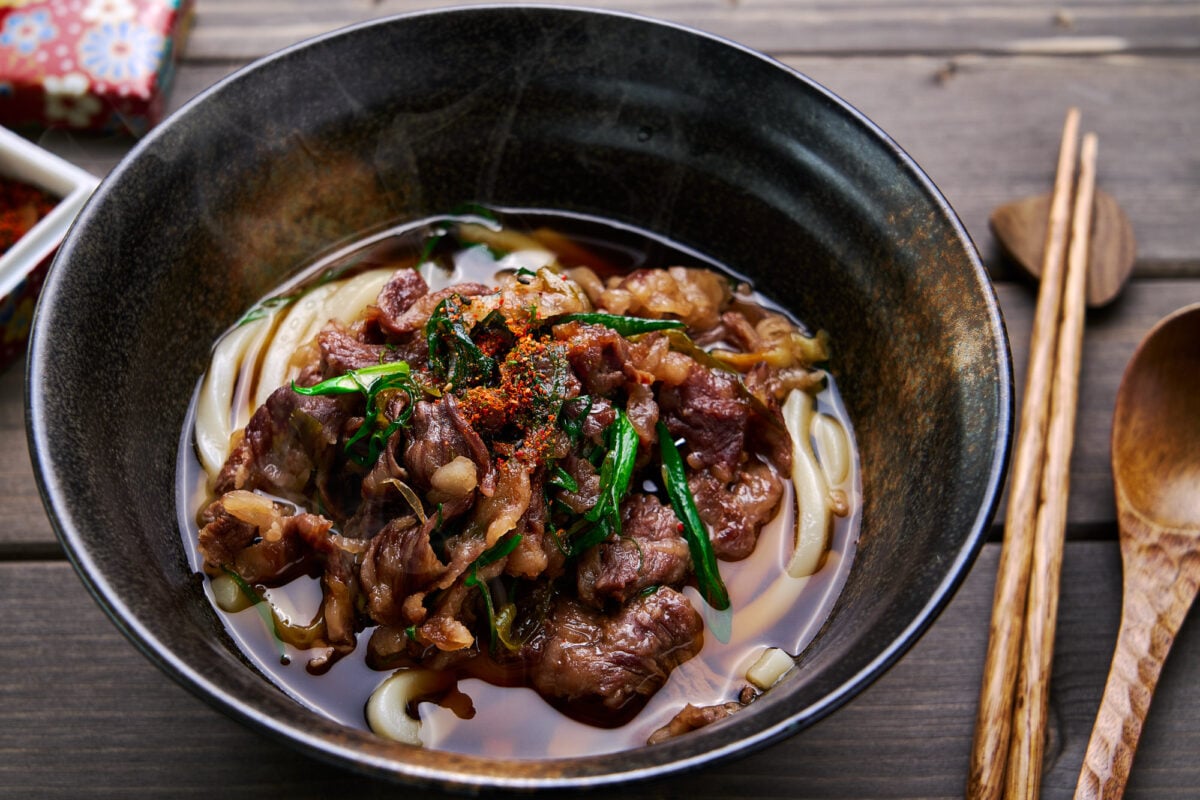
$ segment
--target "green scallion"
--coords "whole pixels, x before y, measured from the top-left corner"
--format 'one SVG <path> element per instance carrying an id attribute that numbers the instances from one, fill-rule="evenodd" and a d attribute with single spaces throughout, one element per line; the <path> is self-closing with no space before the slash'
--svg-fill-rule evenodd
<path id="1" fill-rule="evenodd" d="M 667 494 L 676 514 L 682 522 L 684 536 L 688 544 L 700 591 L 708 604 L 718 611 L 729 609 L 730 603 L 727 590 L 721 578 L 707 529 L 700 517 L 686 477 L 683 460 L 665 424 L 659 420 L 657 427 L 662 463 L 662 474 Z"/>
<path id="2" fill-rule="evenodd" d="M 299 387 L 293 381 L 292 390 L 304 396 L 327 396 L 358 393 L 363 394 L 366 400 L 364 419 L 358 430 L 345 444 L 345 451 L 359 464 L 366 466 L 375 462 L 392 434 L 410 420 L 417 390 L 412 380 L 410 366 L 404 360 L 373 365 L 350 371 L 323 381 L 311 387 Z M 381 425 L 377 397 L 385 389 L 401 389 L 409 395 L 409 402 L 399 417 L 385 425 Z M 356 445 L 362 440 L 367 440 L 367 453 L 364 457 L 355 450 Z"/>
<path id="3" fill-rule="evenodd" d="M 575 313 L 563 315 L 555 319 L 555 323 L 564 322 L 577 322 L 600 325 L 610 328 L 623 336 L 631 336 L 654 331 L 671 330 L 682 330 L 687 327 L 682 321 L 671 319 L 654 319 L 595 312 L 597 313 Z"/>
<path id="4" fill-rule="evenodd" d="M 625 413 L 617 409 L 614 421 L 606 428 L 605 435 L 608 449 L 600 466 L 600 488 L 596 504 L 570 529 L 572 555 L 578 555 L 608 538 L 612 533 L 621 534 L 620 504 L 628 492 L 636 460 L 639 441 L 637 431 Z"/>
<path id="5" fill-rule="evenodd" d="M 521 534 L 515 534 L 502 539 L 483 552 L 472 564 L 464 581 L 464 586 L 471 588 L 478 586 L 483 598 L 488 619 L 491 645 L 494 650 L 497 642 L 508 644 L 500 634 L 497 628 L 497 619 L 489 588 L 479 577 L 478 572 L 480 568 L 487 566 L 510 554 L 519 544 L 523 538 Z"/>

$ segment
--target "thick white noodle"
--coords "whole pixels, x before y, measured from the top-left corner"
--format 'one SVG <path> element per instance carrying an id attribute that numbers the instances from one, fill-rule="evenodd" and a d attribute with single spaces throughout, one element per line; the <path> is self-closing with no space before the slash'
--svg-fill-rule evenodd
<path id="1" fill-rule="evenodd" d="M 311 339 L 310 329 L 324 313 L 324 303 L 340 286 L 336 283 L 330 283 L 315 288 L 280 312 L 281 319 L 261 362 L 252 405 L 256 408 L 264 403 L 271 393 L 287 381 L 293 355 L 299 346 Z"/>
<path id="2" fill-rule="evenodd" d="M 203 467 L 211 478 L 215 478 L 227 458 L 235 422 L 231 409 L 242 363 L 249 357 L 255 357 L 274 326 L 274 317 L 268 316 L 239 326 L 230 332 L 216 345 L 197 403 L 195 434 L 197 452 Z"/>
<path id="3" fill-rule="evenodd" d="M 421 722 L 408 715 L 407 710 L 412 701 L 446 685 L 448 674 L 426 669 L 401 669 L 383 681 L 374 691 L 367 702 L 366 715 L 371 730 L 378 735 L 391 740 L 418 746 L 422 745 L 420 734 Z"/>
<path id="4" fill-rule="evenodd" d="M 812 427 L 812 437 L 815 444 L 817 458 L 826 479 L 831 488 L 841 487 L 849 477 L 851 461 L 849 439 L 844 427 L 836 418 L 824 413 L 819 413 L 814 416 Z"/>
<path id="5" fill-rule="evenodd" d="M 355 320 L 373 302 L 395 270 L 378 269 L 362 273 L 346 280 L 334 281 L 312 289 L 289 308 L 270 344 L 257 377 L 254 408 L 264 403 L 273 391 L 296 377 L 300 371 L 293 358 L 299 348 L 311 341 L 330 320 L 336 320 L 344 324 Z"/>
<path id="6" fill-rule="evenodd" d="M 367 307 L 375 303 L 380 292 L 395 273 L 395 269 L 383 268 L 361 273 L 343 282 L 338 291 L 325 302 L 326 320 L 336 320 L 341 323 L 348 324 L 356 320 L 366 311 Z"/>
<path id="7" fill-rule="evenodd" d="M 793 444 L 792 479 L 796 495 L 797 515 L 796 541 L 795 550 L 785 570 L 793 578 L 807 577 L 817 571 L 827 547 L 828 536 L 832 520 L 828 486 L 811 446 L 811 432 L 815 401 L 807 392 L 797 389 L 790 393 L 782 409 L 785 424 Z"/>
<path id="8" fill-rule="evenodd" d="M 346 280 L 329 283 L 311 290 L 295 303 L 231 330 L 216 346 L 198 399 L 195 438 L 200 461 L 210 479 L 215 478 L 228 456 L 232 432 L 245 426 L 254 410 L 277 388 L 283 385 L 298 373 L 291 361 L 297 349 L 311 340 L 331 318 L 347 324 L 361 315 L 394 273 L 393 269 L 378 269 L 365 272 Z"/>

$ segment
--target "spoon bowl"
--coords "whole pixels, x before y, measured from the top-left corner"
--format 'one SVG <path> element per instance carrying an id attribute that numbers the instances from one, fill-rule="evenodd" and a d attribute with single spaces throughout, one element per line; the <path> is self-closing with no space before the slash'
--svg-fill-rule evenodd
<path id="1" fill-rule="evenodd" d="M 1122 619 L 1112 664 L 1076 790 L 1076 798 L 1117 798 L 1123 794 L 1141 731 L 1163 664 L 1178 631 L 1200 588 L 1200 303 L 1177 311 L 1160 322 L 1143 340 L 1128 365 L 1117 395 L 1113 426 L 1112 459 L 1124 577 Z"/>
<path id="2" fill-rule="evenodd" d="M 1113 429 L 1112 458 L 1118 501 L 1129 511 L 1165 527 L 1200 530 L 1200 307 L 1192 306 L 1166 318 L 1143 342 L 1126 371 L 1118 396 Z"/>

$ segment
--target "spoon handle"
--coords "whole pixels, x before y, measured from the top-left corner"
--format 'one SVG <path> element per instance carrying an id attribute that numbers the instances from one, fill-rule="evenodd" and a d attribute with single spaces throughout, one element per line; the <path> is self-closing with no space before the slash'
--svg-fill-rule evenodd
<path id="1" fill-rule="evenodd" d="M 1124 570 L 1124 595 L 1121 623 L 1113 660 L 1076 789 L 1075 800 L 1122 797 L 1143 726 L 1164 662 L 1200 586 L 1200 555 L 1196 554 L 1195 533 L 1154 529 L 1131 512 L 1122 509 L 1120 516 L 1122 557 Z"/>

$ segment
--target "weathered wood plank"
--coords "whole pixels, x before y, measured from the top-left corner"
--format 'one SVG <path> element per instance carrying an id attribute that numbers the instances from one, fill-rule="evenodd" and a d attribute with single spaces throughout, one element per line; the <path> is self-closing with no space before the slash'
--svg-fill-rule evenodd
<path id="1" fill-rule="evenodd" d="M 1083 129 L 1099 134 L 1098 184 L 1117 199 L 1131 219 L 1138 242 L 1138 275 L 1200 274 L 1200 230 L 1193 222 L 1200 218 L 1200 171 L 1187 167 L 1200 120 L 1200 59 L 1121 56 L 1065 59 L 1044 57 L 929 59 L 786 59 L 786 63 L 815 78 L 859 108 L 907 150 L 945 194 L 992 267 L 1000 267 L 997 248 L 987 224 L 988 214 L 1001 203 L 1050 190 L 1063 118 L 1069 105 L 1081 107 Z"/>
<path id="2" fill-rule="evenodd" d="M 998 278 L 1011 274 L 999 254 L 987 223 L 988 214 L 998 205 L 1021 196 L 1043 192 L 1051 185 L 1062 119 L 1068 104 L 1081 105 L 1085 127 L 1100 134 L 1099 185 L 1117 198 L 1130 216 L 1138 241 L 1138 275 L 1200 275 L 1200 171 L 1189 168 L 1186 154 L 1194 152 L 1195 131 L 1200 129 L 1200 59 L 1185 57 L 1134 57 L 1052 58 L 1037 56 L 1002 58 L 973 56 L 950 58 L 908 57 L 851 58 L 787 57 L 786 63 L 826 85 L 868 115 L 912 155 L 947 196 Z M 42 137 L 50 148 L 101 176 L 123 156 L 130 144 L 124 140 L 94 140 L 58 133 Z M 191 60 L 182 67 L 169 105 L 174 109 L 236 68 L 237 63 L 203 64 Z"/>
<path id="3" fill-rule="evenodd" d="M 1158 320 L 1180 307 L 1200 301 L 1200 280 L 1134 281 L 1111 307 L 1089 312 L 1084 333 L 1084 353 L 1081 368 L 1075 442 L 1071 462 L 1071 480 L 1068 516 L 1072 537 L 1096 535 L 1112 528 L 1115 518 L 1110 459 L 1111 420 L 1118 386 L 1126 364 L 1140 340 Z M 1026 377 L 1030 334 L 1036 300 L 1035 288 L 1005 282 L 997 287 L 1013 351 L 1017 414 L 1019 418 Z M 1007 491 L 997 514 L 997 525 L 1003 522 Z"/>
<path id="4" fill-rule="evenodd" d="M 25 555 L 31 553 L 44 553 L 56 540 L 41 502 L 32 469 L 26 439 L 24 417 L 24 378 L 25 360 L 21 359 L 0 375 L 0 455 L 0 521 L 0 555 Z"/>
<path id="5" fill-rule="evenodd" d="M 1111 536 L 1114 516 L 1109 459 L 1109 441 L 1116 390 L 1126 362 L 1143 335 L 1162 317 L 1187 303 L 1200 302 L 1200 280 L 1172 280 L 1135 281 L 1111 308 L 1091 313 L 1085 335 L 1076 443 L 1072 464 L 1072 482 L 1069 515 L 1073 537 Z M 5 512 L 0 532 L 0 546 L 19 553 L 22 545 L 52 543 L 54 536 L 43 512 L 26 451 L 23 411 L 23 362 L 0 377 L 0 452 L 13 454 L 0 464 L 0 501 Z M 996 285 L 1012 344 L 1018 405 L 1023 388 L 1035 296 L 1033 287 L 1007 282 Z M 1003 520 L 1003 501 L 996 523 Z"/>
<path id="6" fill-rule="evenodd" d="M 709 31 L 763 50 L 793 53 L 924 53 L 1123 52 L 1189 50 L 1200 44 L 1200 6 L 1193 2 L 1100 3 L 1072 0 L 1051 6 L 1031 0 L 1020 2 L 910 2 L 857 0 L 849 2 L 778 0 L 612 0 L 603 4 L 608 9 L 646 15 Z M 208 59 L 252 58 L 341 26 L 394 14 L 462 4 L 462 0 L 297 0 L 286 4 L 229 0 L 207 0 L 201 6 L 189 47 L 192 57 Z M 587 0 L 567 0 L 566 5 L 597 5 Z M 467 0 L 469 5 L 487 0 Z"/>
<path id="7" fill-rule="evenodd" d="M 349 793 L 365 797 L 395 796 L 395 788 L 308 760 L 237 725 L 190 696 L 149 665 L 100 613 L 65 563 L 0 563 L 0 603 L 10 623 L 0 664 L 0 797 L 74 797 L 82 785 L 98 797 L 182 796 L 219 790 L 222 797 L 258 797 L 268 786 L 273 794 L 297 798 Z M 876 684 L 835 714 L 791 739 L 739 761 L 657 783 L 598 793 L 596 798 L 714 797 L 961 797 L 982 662 L 998 545 L 988 545 L 954 601 L 916 647 Z M 1068 544 L 1051 702 L 1053 709 L 1044 798 L 1070 798 L 1099 700 L 1119 616 L 1120 569 L 1115 543 Z M 1200 620 L 1193 618 L 1184 626 L 1162 678 L 1129 787 L 1130 797 L 1188 797 L 1200 781 L 1200 707 L 1191 688 L 1200 676 Z M 406 797 L 441 797 L 435 793 L 403 790 Z"/>

